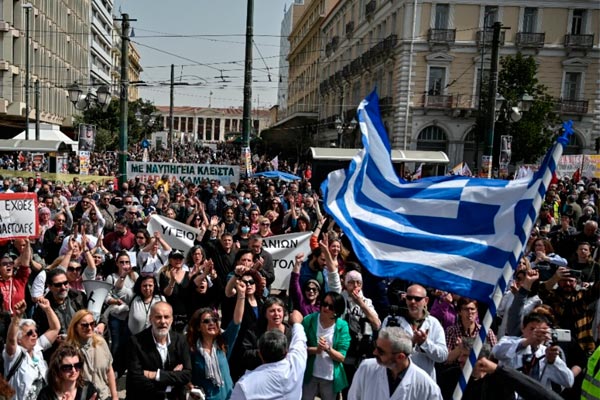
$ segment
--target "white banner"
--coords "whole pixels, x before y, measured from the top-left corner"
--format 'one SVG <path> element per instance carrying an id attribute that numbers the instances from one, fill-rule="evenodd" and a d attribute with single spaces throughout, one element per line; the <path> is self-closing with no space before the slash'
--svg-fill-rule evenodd
<path id="1" fill-rule="evenodd" d="M 263 239 L 263 247 L 272 255 L 274 267 L 275 279 L 271 286 L 273 289 L 288 290 L 290 277 L 293 267 L 295 259 L 295 255 L 301 252 L 305 254 L 305 259 L 311 254 L 310 243 L 311 232 L 299 232 L 290 234 L 280 235 L 269 237 Z"/>
<path id="2" fill-rule="evenodd" d="M 175 220 L 154 214 L 152 215 L 148 224 L 148 230 L 151 236 L 158 231 L 163 239 L 168 243 L 171 248 L 181 250 L 185 255 L 187 252 L 193 245 L 197 235 L 200 234 L 200 230 Z"/>
<path id="3" fill-rule="evenodd" d="M 35 193 L 2 193 L 0 196 L 0 238 L 5 239 L 26 238 L 33 237 L 38 235 L 38 215 L 36 203 L 37 197 Z"/>
<path id="4" fill-rule="evenodd" d="M 227 186 L 232 182 L 239 183 L 240 173 L 240 167 L 232 165 L 200 164 L 163 163 L 155 162 L 135 162 L 129 161 L 127 164 L 127 179 L 138 177 L 154 177 L 156 182 L 163 175 L 175 176 L 184 183 L 187 179 L 197 185 L 204 179 L 214 180 L 219 180 L 222 186 Z"/>

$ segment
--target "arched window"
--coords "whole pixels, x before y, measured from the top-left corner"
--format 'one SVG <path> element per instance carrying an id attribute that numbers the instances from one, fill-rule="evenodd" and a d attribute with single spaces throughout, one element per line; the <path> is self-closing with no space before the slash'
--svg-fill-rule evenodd
<path id="1" fill-rule="evenodd" d="M 582 154 L 582 150 L 583 146 L 579 136 L 577 133 L 573 133 L 575 134 L 569 136 L 569 141 L 568 145 L 564 148 L 563 155 L 575 155 Z"/>
<path id="2" fill-rule="evenodd" d="M 440 151 L 447 152 L 447 147 L 448 143 L 447 136 L 444 130 L 437 126 L 428 126 L 420 132 L 417 141 L 417 150 Z"/>

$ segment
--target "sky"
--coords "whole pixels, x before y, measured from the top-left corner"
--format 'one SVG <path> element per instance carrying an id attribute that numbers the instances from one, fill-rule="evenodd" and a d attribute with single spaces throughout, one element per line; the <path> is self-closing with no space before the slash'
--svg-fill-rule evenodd
<path id="1" fill-rule="evenodd" d="M 243 103 L 243 91 L 247 2 L 243 0 L 114 0 L 114 14 L 127 13 L 130 19 L 138 19 L 131 22 L 134 35 L 131 39 L 140 53 L 143 71 L 140 79 L 151 86 L 140 88 L 140 97 L 151 101 L 157 106 L 169 106 L 170 65 L 175 64 L 175 82 L 187 82 L 192 86 L 175 86 L 174 105 L 207 107 L 209 103 L 213 107 L 241 107 Z M 284 6 L 291 4 L 292 0 L 254 0 L 254 30 L 252 107 L 268 108 L 276 104 L 279 75 L 279 47 L 281 23 L 284 15 Z"/>

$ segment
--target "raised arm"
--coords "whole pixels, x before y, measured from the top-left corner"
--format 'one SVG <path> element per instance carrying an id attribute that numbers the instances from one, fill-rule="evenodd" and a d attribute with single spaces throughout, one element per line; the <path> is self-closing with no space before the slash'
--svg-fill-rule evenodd
<path id="1" fill-rule="evenodd" d="M 16 352 L 18 344 L 18 339 L 19 327 L 22 317 L 26 310 L 27 306 L 25 300 L 23 300 L 14 305 L 13 313 L 10 324 L 8 328 L 6 343 L 5 350 L 6 348 L 7 355 L 12 357 Z"/>
<path id="2" fill-rule="evenodd" d="M 37 303 L 40 308 L 45 312 L 49 325 L 48 329 L 43 335 L 47 338 L 50 343 L 54 343 L 59 333 L 61 327 L 60 322 L 57 316 L 51 306 L 48 299 L 42 297 Z"/>

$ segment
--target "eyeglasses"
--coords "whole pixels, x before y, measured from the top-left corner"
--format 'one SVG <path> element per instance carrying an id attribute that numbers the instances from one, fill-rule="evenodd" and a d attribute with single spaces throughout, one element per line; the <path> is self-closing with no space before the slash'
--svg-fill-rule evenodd
<path id="1" fill-rule="evenodd" d="M 83 322 L 79 324 L 83 329 L 85 329 L 92 328 L 92 329 L 96 326 L 96 322 L 95 321 L 91 321 L 93 322 L 85 323 Z"/>
<path id="2" fill-rule="evenodd" d="M 202 323 L 207 325 L 213 323 L 217 324 L 216 323 L 220 320 L 217 318 L 206 318 L 201 321 Z"/>
<path id="3" fill-rule="evenodd" d="M 244 284 L 249 285 L 254 285 L 255 283 L 256 282 L 252 279 L 248 279 L 250 280 L 241 280 Z"/>
<path id="4" fill-rule="evenodd" d="M 331 310 L 331 311 L 335 311 L 334 308 L 334 304 L 326 302 L 322 302 L 321 304 L 321 308 L 325 308 Z"/>
<path id="5" fill-rule="evenodd" d="M 61 364 L 59 368 L 61 372 L 66 373 L 72 371 L 72 370 L 79 371 L 81 370 L 83 366 L 83 362 L 77 362 L 79 363 L 71 364 Z"/>
<path id="6" fill-rule="evenodd" d="M 421 301 L 426 297 L 422 296 L 418 296 L 406 295 L 405 297 L 407 301 L 412 301 L 419 302 Z"/>
<path id="7" fill-rule="evenodd" d="M 306 288 L 306 291 L 309 292 L 318 292 L 319 290 L 318 288 L 314 287 L 310 287 Z"/>
<path id="8" fill-rule="evenodd" d="M 75 267 L 69 266 L 67 269 L 68 272 L 80 272 L 82 268 L 83 267 Z"/>
<path id="9" fill-rule="evenodd" d="M 2 262 L 1 261 L 0 266 L 9 266 L 14 265 L 14 262 Z"/>
<path id="10" fill-rule="evenodd" d="M 35 334 L 36 336 L 38 332 L 37 329 L 31 329 L 26 332 L 26 336 L 30 337 L 34 335 Z"/>
<path id="11" fill-rule="evenodd" d="M 146 239 L 146 237 L 144 236 L 136 236 L 136 239 Z"/>
<path id="12" fill-rule="evenodd" d="M 69 282 L 67 281 L 61 281 L 63 282 L 58 282 L 52 283 L 52 286 L 56 288 L 60 288 L 64 286 L 69 286 Z"/>
<path id="13" fill-rule="evenodd" d="M 88 201 L 82 201 L 82 204 L 90 204 L 90 202 Z"/>
<path id="14" fill-rule="evenodd" d="M 120 264 L 130 264 L 131 262 L 127 260 L 121 260 L 116 263 Z"/>

